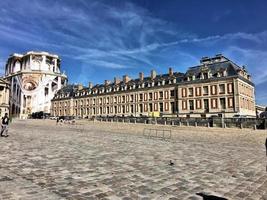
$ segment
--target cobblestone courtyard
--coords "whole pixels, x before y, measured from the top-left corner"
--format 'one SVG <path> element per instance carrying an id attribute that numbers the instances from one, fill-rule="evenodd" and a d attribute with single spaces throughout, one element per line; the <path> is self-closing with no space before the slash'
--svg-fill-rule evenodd
<path id="1" fill-rule="evenodd" d="M 267 131 L 256 131 L 250 130 L 177 127 L 164 127 L 172 130 L 172 139 L 168 140 L 157 138 L 148 138 L 142 135 L 144 127 L 163 129 L 159 126 L 143 125 L 82 122 L 78 125 L 61 125 L 56 126 L 56 122 L 51 120 L 30 120 L 26 121 L 18 120 L 11 124 L 9 131 L 10 137 L 0 139 L 0 143 L 2 152 L 0 158 L 0 199 L 100 199 L 203 199 L 195 193 L 201 192 L 230 199 L 267 199 L 267 187 L 266 156 L 264 146 Z M 171 159 L 175 165 L 168 165 Z"/>

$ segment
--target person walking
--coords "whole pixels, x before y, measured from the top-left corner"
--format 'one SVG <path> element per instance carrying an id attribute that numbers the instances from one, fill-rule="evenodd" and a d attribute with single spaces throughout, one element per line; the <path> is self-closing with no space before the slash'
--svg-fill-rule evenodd
<path id="1" fill-rule="evenodd" d="M 7 130 L 8 132 L 8 128 L 9 120 L 8 115 L 6 112 L 5 115 L 2 119 L 1 132 L 1 137 L 8 137 L 8 133 Z M 5 136 L 4 134 L 5 132 Z"/>

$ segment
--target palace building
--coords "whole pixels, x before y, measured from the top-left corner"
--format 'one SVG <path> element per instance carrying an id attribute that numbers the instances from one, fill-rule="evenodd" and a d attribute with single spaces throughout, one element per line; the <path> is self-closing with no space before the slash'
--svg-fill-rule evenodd
<path id="1" fill-rule="evenodd" d="M 22 55 L 17 53 L 13 54 L 8 58 L 5 69 L 5 73 L 4 80 L 10 83 L 10 96 L 9 100 L 10 110 L 10 115 L 15 117 L 26 118 L 34 112 L 38 112 L 42 111 L 45 113 L 50 113 L 51 107 L 51 100 L 54 96 L 57 91 L 67 84 L 67 75 L 60 73 L 60 60 L 58 55 L 50 54 L 46 52 L 37 52 L 31 51 Z"/>
<path id="2" fill-rule="evenodd" d="M 1 78 L 0 79 L 0 117 L 3 117 L 7 112 L 9 115 L 9 100 L 10 84 L 8 82 Z"/>
<path id="3" fill-rule="evenodd" d="M 237 114 L 255 117 L 255 96 L 254 85 L 251 80 L 251 77 L 245 68 L 239 66 L 221 54 L 211 58 L 206 57 L 202 58 L 199 65 L 189 68 L 186 73 L 174 72 L 170 67 L 168 73 L 157 75 L 153 69 L 149 77 L 145 77 L 143 72 L 139 73 L 138 79 L 132 79 L 126 74 L 121 81 L 117 78 L 112 82 L 106 80 L 103 84 L 94 85 L 90 82 L 87 87 L 80 85 L 67 85 L 58 91 L 52 101 L 52 107 L 51 114 L 55 116 L 79 116 L 83 118 L 87 117 L 104 116 L 157 116 L 200 117 L 208 117 L 214 115 L 229 117 Z"/>

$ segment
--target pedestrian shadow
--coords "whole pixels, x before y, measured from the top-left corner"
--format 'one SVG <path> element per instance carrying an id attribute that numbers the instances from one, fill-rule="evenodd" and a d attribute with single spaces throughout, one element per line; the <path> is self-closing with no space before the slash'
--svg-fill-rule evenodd
<path id="1" fill-rule="evenodd" d="M 204 199 L 202 200 L 229 200 L 223 197 L 220 197 L 212 195 L 208 195 L 203 193 L 196 193 L 196 195 L 200 196 Z"/>

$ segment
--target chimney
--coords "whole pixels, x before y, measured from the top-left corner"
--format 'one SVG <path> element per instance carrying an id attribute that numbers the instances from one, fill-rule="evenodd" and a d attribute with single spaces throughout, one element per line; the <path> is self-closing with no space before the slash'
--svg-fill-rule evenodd
<path id="1" fill-rule="evenodd" d="M 83 85 L 82 84 L 78 84 L 78 90 L 82 90 L 83 89 Z"/>
<path id="2" fill-rule="evenodd" d="M 127 83 L 131 80 L 129 76 L 128 75 L 124 75 L 123 78 L 123 82 L 126 83 Z"/>
<path id="3" fill-rule="evenodd" d="M 109 80 L 105 80 L 104 85 L 105 83 L 105 86 L 109 85 L 111 82 Z"/>
<path id="4" fill-rule="evenodd" d="M 88 85 L 89 89 L 92 89 L 93 87 L 93 83 L 91 82 L 90 81 Z"/>
<path id="5" fill-rule="evenodd" d="M 173 70 L 170 66 L 169 71 L 169 76 L 172 76 L 173 74 Z"/>
<path id="6" fill-rule="evenodd" d="M 155 70 L 151 70 L 151 79 L 155 79 L 156 77 L 156 71 Z"/>
<path id="7" fill-rule="evenodd" d="M 119 78 L 115 77 L 114 78 L 114 84 L 119 84 L 120 82 Z"/>
<path id="8" fill-rule="evenodd" d="M 140 81 L 143 81 L 144 79 L 144 74 L 145 73 L 141 72 L 140 71 L 139 76 Z"/>

